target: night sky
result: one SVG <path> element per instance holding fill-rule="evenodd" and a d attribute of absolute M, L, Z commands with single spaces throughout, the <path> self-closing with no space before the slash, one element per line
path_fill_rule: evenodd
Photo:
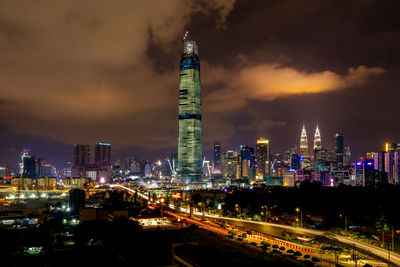
<path fill-rule="evenodd" d="M 111 142 L 113 146 L 113 159 L 135 156 L 139 158 L 157 159 L 175 152 L 177 144 L 179 63 L 182 37 L 187 28 L 190 32 L 189 36 L 198 43 L 201 63 L 204 153 L 210 158 L 213 141 L 221 141 L 224 149 L 238 149 L 239 144 L 247 144 L 254 147 L 258 136 L 270 138 L 272 153 L 281 153 L 293 144 L 298 145 L 303 121 L 306 126 L 310 147 L 317 122 L 321 131 L 323 148 L 332 148 L 335 132 L 344 133 L 345 145 L 351 147 L 353 160 L 368 151 L 382 150 L 384 141 L 400 142 L 399 104 L 400 94 L 400 36 L 399 1 L 369 0 L 347 1 L 311 0 L 247 1 L 223 0 L 190 1 L 178 0 L 126 1 L 50 1 L 4 1 L 0 2 L 0 165 L 16 166 L 22 147 L 29 146 L 34 156 L 45 157 L 60 168 L 72 158 L 72 143 L 85 143 L 93 145 L 97 141 Z"/>

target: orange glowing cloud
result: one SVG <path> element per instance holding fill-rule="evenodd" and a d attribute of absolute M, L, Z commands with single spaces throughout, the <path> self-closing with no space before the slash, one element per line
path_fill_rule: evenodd
<path fill-rule="evenodd" d="M 257 100 L 270 101 L 280 97 L 296 94 L 312 94 L 325 92 L 347 88 L 361 84 L 365 82 L 367 78 L 383 73 L 385 71 L 380 67 L 376 67 L 368 68 L 364 66 L 349 69 L 346 75 L 340 75 L 331 71 L 327 71 L 311 73 L 299 71 L 293 68 L 285 67 L 281 67 L 277 64 L 264 64 L 228 71 L 225 69 L 210 69 L 208 71 L 213 73 L 214 78 L 207 81 L 211 84 L 223 80 L 227 84 L 224 89 L 215 91 L 208 95 L 205 101 L 211 103 L 209 108 L 215 111 L 231 110 L 241 107 L 246 104 L 246 100 Z"/>

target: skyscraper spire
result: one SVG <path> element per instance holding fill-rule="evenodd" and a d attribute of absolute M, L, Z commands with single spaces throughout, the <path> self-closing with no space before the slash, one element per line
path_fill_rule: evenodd
<path fill-rule="evenodd" d="M 320 132 L 318 127 L 318 123 L 317 125 L 314 137 L 314 150 L 321 150 L 322 148 L 322 144 Z"/>
<path fill-rule="evenodd" d="M 306 131 L 305 126 L 303 123 L 302 133 L 301 131 L 300 146 L 300 156 L 309 156 L 308 153 L 308 143 Z"/>

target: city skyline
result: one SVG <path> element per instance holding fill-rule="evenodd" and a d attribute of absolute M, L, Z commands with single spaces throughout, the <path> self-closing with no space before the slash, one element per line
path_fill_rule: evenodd
<path fill-rule="evenodd" d="M 206 6 L 185 6 L 177 0 L 176 5 L 168 5 L 163 14 L 156 14 L 154 10 L 144 6 L 140 9 L 143 15 L 151 14 L 153 24 L 149 25 L 138 20 L 116 20 L 115 25 L 107 21 L 116 17 L 129 18 L 128 14 L 120 11 L 121 3 L 117 2 L 106 11 L 104 7 L 94 7 L 88 16 L 94 19 L 94 25 L 76 19 L 78 25 L 57 21 L 45 11 L 37 9 L 31 17 L 22 18 L 15 11 L 18 4 L 2 4 L 4 27 L 0 27 L 2 39 L 0 89 L 1 164 L 14 166 L 18 161 L 22 147 L 30 146 L 37 157 L 46 157 L 59 167 L 72 159 L 71 146 L 75 143 L 93 144 L 99 139 L 113 144 L 113 159 L 137 155 L 153 159 L 176 152 L 177 128 L 177 68 L 179 64 L 180 50 L 177 45 L 185 29 L 189 29 L 202 50 L 203 116 L 204 152 L 208 159 L 212 159 L 213 142 L 220 141 L 225 148 L 238 149 L 242 143 L 254 147 L 258 137 L 265 136 L 273 142 L 272 153 L 281 153 L 298 142 L 300 124 L 304 121 L 310 134 L 318 121 L 324 147 L 334 148 L 334 134 L 339 132 L 345 134 L 345 145 L 350 146 L 355 159 L 370 151 L 380 151 L 385 141 L 396 142 L 400 139 L 398 124 L 383 124 L 381 117 L 394 121 L 395 105 L 387 105 L 387 96 L 395 97 L 399 94 L 397 90 L 398 54 L 393 52 L 399 41 L 396 31 L 399 27 L 392 9 L 377 2 L 361 3 L 353 2 L 336 4 L 315 2 L 304 5 L 289 0 L 287 5 L 266 2 L 250 5 L 244 1 L 226 1 L 219 5 L 206 1 Z M 48 9 L 66 19 L 71 13 L 82 19 L 82 8 L 69 3 L 68 8 L 62 10 L 50 4 Z M 113 29 L 121 29 L 116 39 L 119 49 L 115 49 L 115 42 L 94 42 L 107 37 Z M 183 19 L 173 23 L 166 32 L 162 34 L 164 20 L 171 14 Z M 38 43 L 38 55 L 31 55 L 24 43 Z M 137 30 L 134 41 L 126 30 L 129 25 Z M 57 42 L 57 38 L 76 43 L 71 48 Z M 151 122 L 161 114 L 162 120 L 156 129 Z M 33 101 L 29 93 L 35 91 L 41 101 Z M 260 31 L 256 25 L 267 21 L 268 27 Z M 303 81 L 310 89 L 292 86 Z M 282 84 L 284 75 L 289 75 L 294 79 Z M 344 27 L 328 26 L 330 19 Z M 318 19 L 325 28 L 310 23 Z M 327 26 L 330 33 L 328 42 L 324 33 Z M 295 6 L 298 14 L 291 16 L 290 12 Z M 73 69 L 81 65 L 83 75 Z M 81 38 L 82 34 L 90 36 L 89 40 Z M 35 38 L 38 28 L 42 34 Z M 27 77 L 25 81 L 19 80 L 21 76 Z M 293 111 L 287 107 L 294 107 L 299 111 Z M 284 87 L 289 89 L 276 91 Z"/>
<path fill-rule="evenodd" d="M 311 0 L 168 0 L 128 1 L 87 0 L 81 1 L 0 1 L 0 234 L 1 266 L 362 266 L 400 266 L 400 207 L 396 201 L 400 191 L 400 126 L 397 122 L 400 75 L 400 22 L 397 12 L 400 2 L 373 0 L 327 1 Z"/>

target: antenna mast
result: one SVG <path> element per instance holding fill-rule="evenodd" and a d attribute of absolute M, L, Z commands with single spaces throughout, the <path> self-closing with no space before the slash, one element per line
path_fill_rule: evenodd
<path fill-rule="evenodd" d="M 182 40 L 184 42 L 186 39 L 189 33 L 189 32 L 190 31 L 186 30 Z"/>

